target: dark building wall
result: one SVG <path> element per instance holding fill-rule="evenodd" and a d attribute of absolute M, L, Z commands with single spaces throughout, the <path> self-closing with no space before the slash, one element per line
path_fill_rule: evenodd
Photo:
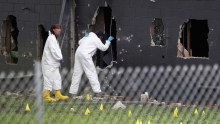
<path fill-rule="evenodd" d="M 107 2 L 112 9 L 112 15 L 115 17 L 117 25 L 118 58 L 118 62 L 117 66 L 146 66 L 157 65 L 198 64 L 208 64 L 219 63 L 220 60 L 218 56 L 219 47 L 220 31 L 220 22 L 219 24 L 220 16 L 220 8 L 219 10 L 220 1 L 214 0 L 156 0 L 156 2 L 152 2 L 149 0 L 108 0 Z M 208 40 L 209 46 L 209 59 L 187 59 L 177 58 L 177 43 L 180 29 L 180 25 L 187 21 L 187 19 L 197 19 L 201 20 L 205 19 L 208 20 L 209 32 L 209 36 Z M 90 0 L 77 0 L 76 14 L 78 38 L 80 38 L 83 31 L 87 29 L 87 25 L 91 23 L 95 10 L 100 6 L 105 6 L 105 1 L 103 0 L 96 1 Z M 165 47 L 154 47 L 150 46 L 150 25 L 154 18 L 162 18 L 164 26 L 164 30 L 166 41 Z"/>
<path fill-rule="evenodd" d="M 219 10 L 220 1 L 214 0 L 156 0 L 156 2 L 152 2 L 149 0 L 106 0 L 108 1 L 100 0 L 76 0 L 76 32 L 77 40 L 83 36 L 83 32 L 88 29 L 88 24 L 91 24 L 96 9 L 100 6 L 105 6 L 106 1 L 112 9 L 112 14 L 116 20 L 117 26 L 117 38 L 118 62 L 116 66 L 145 66 L 158 65 L 197 64 L 199 63 L 204 64 L 208 64 L 219 63 L 220 60 L 218 54 L 220 51 L 219 45 L 220 22 L 219 24 L 220 16 L 220 8 Z M 0 20 L 4 19 L 11 14 L 17 17 L 17 21 L 19 30 L 18 43 L 20 56 L 18 61 L 18 65 L 6 65 L 4 62 L 3 56 L 0 56 L 0 64 L 1 70 L 22 70 L 31 69 L 33 66 L 33 61 L 36 54 L 37 25 L 43 24 L 47 30 L 52 23 L 58 23 L 62 1 L 58 0 L 0 0 Z M 209 45 L 209 59 L 185 59 L 177 58 L 177 42 L 180 29 L 178 28 L 188 19 L 207 19 L 209 28 L 210 29 L 208 41 Z M 150 46 L 150 25 L 154 18 L 162 18 L 163 20 L 166 43 L 165 47 L 154 47 Z M 25 52 L 31 52 L 32 57 L 23 57 Z M 69 47 L 66 43 L 64 46 Z M 68 58 L 67 54 L 64 58 Z"/>
<path fill-rule="evenodd" d="M 203 64 L 211 64 L 220 62 L 219 55 L 220 49 L 220 45 L 219 41 L 220 37 L 220 7 L 219 9 L 220 1 L 218 0 L 154 0 L 157 2 L 152 2 L 149 0 L 106 0 L 112 9 L 112 14 L 116 20 L 117 28 L 117 38 L 118 62 L 116 66 L 150 66 L 155 65 L 159 67 L 159 65 L 169 65 L 176 66 L 174 65 L 196 64 L 194 65 Z M 19 30 L 18 43 L 19 41 L 19 53 L 20 57 L 18 61 L 18 65 L 6 65 L 2 56 L 0 56 L 0 70 L 28 70 L 33 68 L 33 61 L 36 54 L 37 25 L 43 24 L 47 30 L 52 23 L 58 23 L 62 0 L 0 0 L 0 19 L 1 21 L 11 14 L 17 17 L 17 21 Z M 209 36 L 208 40 L 209 46 L 209 59 L 187 59 L 177 58 L 177 42 L 180 29 L 179 27 L 188 19 L 204 19 L 208 20 L 209 32 Z M 100 6 L 105 6 L 105 0 L 76 0 L 76 32 L 77 40 L 85 35 L 82 33 L 87 29 L 88 24 L 91 24 L 96 9 Z M 166 43 L 165 47 L 154 47 L 150 46 L 151 39 L 150 36 L 150 25 L 154 18 L 162 18 L 163 20 Z M 32 52 L 32 57 L 29 58 L 21 56 L 24 52 Z M 135 86 L 134 82 L 126 83 L 126 86 Z M 164 85 L 168 82 L 163 81 L 160 85 L 155 85 L 158 86 Z M 151 81 L 145 83 L 151 87 Z M 191 88 L 197 83 L 194 81 Z M 166 90 L 161 90 L 161 92 L 165 91 L 170 89 L 164 89 Z M 68 43 L 64 45 L 68 48 Z M 156 94 L 154 97 L 160 96 Z M 61 50 L 64 52 L 65 48 Z M 68 54 L 64 57 L 67 58 Z M 174 84 L 178 86 L 178 83 Z"/>
<path fill-rule="evenodd" d="M 39 24 L 43 24 L 47 30 L 50 28 L 51 24 L 58 23 L 59 23 L 59 19 L 62 2 L 61 0 L 0 0 L 0 23 L 2 23 L 5 18 L 9 15 L 14 15 L 17 19 L 17 24 L 19 32 L 18 39 L 18 47 L 19 53 L 18 64 L 16 65 L 9 65 L 5 64 L 3 56 L 0 56 L 0 70 L 17 70 L 15 71 L 24 70 L 32 70 L 33 68 L 34 60 L 36 57 L 37 48 L 36 44 L 37 40 L 37 27 Z"/>
<path fill-rule="evenodd" d="M 112 9 L 112 14 L 117 22 L 117 38 L 118 62 L 116 66 L 125 66 L 123 67 L 134 66 L 160 67 L 164 67 L 159 65 L 165 65 L 165 67 L 180 65 L 180 67 L 185 67 L 182 65 L 208 65 L 220 62 L 219 56 L 220 24 L 220 7 L 219 9 L 220 1 L 214 0 L 154 0 L 157 2 L 152 2 L 149 0 L 106 0 Z M 219 97 L 219 93 L 217 89 L 213 89 L 208 85 L 214 85 L 218 88 L 219 83 L 213 84 L 209 83 L 205 80 L 203 83 L 208 86 L 204 88 L 196 81 L 189 80 L 188 82 L 182 80 L 179 82 L 174 80 L 170 82 L 171 76 L 169 76 L 169 79 L 161 82 L 154 74 L 151 81 L 148 77 L 141 81 L 137 79 L 132 81 L 126 80 L 123 85 L 123 81 L 115 82 L 110 82 L 111 86 L 118 84 L 118 91 L 131 93 L 135 93 L 135 99 L 139 98 L 140 94 L 146 91 L 150 94 L 150 96 L 158 100 L 173 101 L 177 102 L 184 101 L 185 97 L 191 103 L 198 103 L 199 100 L 194 98 L 202 94 L 201 92 L 208 92 Z M 181 25 L 188 19 L 208 20 L 209 32 L 208 36 L 209 50 L 209 58 L 207 59 L 196 58 L 190 59 L 177 58 L 177 43 Z M 96 1 L 90 0 L 77 0 L 77 28 L 78 38 L 82 37 L 82 32 L 87 29 L 87 25 L 91 23 L 96 9 L 100 6 L 105 6 L 105 0 Z M 166 45 L 163 47 L 151 47 L 150 26 L 154 18 L 162 18 L 164 26 L 164 30 L 166 41 Z M 177 91 L 186 91 L 189 89 L 193 89 L 188 97 Z M 120 84 L 126 87 L 120 89 Z M 178 74 L 173 77 L 179 79 Z M 155 87 L 160 87 L 157 92 Z M 187 87 L 180 87 L 183 85 L 187 85 Z M 147 75 L 152 74 L 150 71 Z M 217 99 L 214 103 L 218 103 Z M 160 72 L 156 72 L 157 75 Z M 165 71 L 164 74 L 168 74 Z M 154 80 L 156 81 L 154 86 Z M 131 88 L 125 88 L 130 86 Z M 211 102 L 211 99 L 207 100 Z"/>

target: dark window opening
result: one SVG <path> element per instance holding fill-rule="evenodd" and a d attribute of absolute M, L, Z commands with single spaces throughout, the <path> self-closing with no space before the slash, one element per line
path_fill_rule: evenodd
<path fill-rule="evenodd" d="M 208 27 L 208 22 L 207 20 L 203 20 L 189 19 L 189 20 L 182 25 L 181 24 L 180 31 L 178 42 L 178 49 L 177 56 L 180 57 L 203 57 L 207 58 L 209 57 L 208 52 L 209 54 L 209 46 L 207 41 L 208 37 L 209 28 Z"/>
<path fill-rule="evenodd" d="M 116 33 L 117 35 L 116 26 L 116 20 L 114 19 L 112 19 L 111 28 L 111 33 L 110 33 L 115 39 L 111 42 L 112 52 L 113 61 L 116 61 L 117 59 L 117 49 L 116 36 L 117 38 Z"/>
<path fill-rule="evenodd" d="M 17 24 L 16 17 L 12 15 L 8 15 L 7 17 L 3 22 L 1 26 L 1 50 L 0 48 L 1 53 L 4 57 L 5 59 L 5 63 L 8 64 L 17 64 L 18 62 L 18 37 L 19 31 L 17 27 Z"/>
<path fill-rule="evenodd" d="M 103 41 L 101 42 L 105 43 L 107 38 L 111 35 L 112 37 L 113 35 L 114 39 L 111 43 L 111 45 L 107 51 L 103 52 L 99 50 L 98 49 L 95 56 L 94 57 L 94 61 L 95 59 L 96 66 L 100 67 L 101 69 L 112 66 L 114 61 L 116 61 L 117 57 L 117 53 L 116 32 L 116 20 L 112 18 L 112 11 L 110 7 L 108 6 L 106 7 L 99 7 L 97 10 L 93 19 L 93 22 L 91 26 L 90 27 L 90 31 L 95 32 L 93 33 L 101 32 L 105 34 L 106 38 L 101 40 Z"/>
<path fill-rule="evenodd" d="M 155 18 L 152 22 L 150 26 L 150 30 L 151 42 L 151 46 L 165 46 L 165 40 L 164 35 L 165 37 L 164 31 L 164 27 L 163 23 L 162 18 Z"/>
<path fill-rule="evenodd" d="M 39 26 L 38 24 L 38 28 L 37 41 L 38 41 L 37 44 L 37 59 L 40 60 L 41 60 L 44 48 L 47 38 L 49 34 L 48 35 L 48 31 L 46 31 L 46 30 L 42 24 L 40 24 Z"/>

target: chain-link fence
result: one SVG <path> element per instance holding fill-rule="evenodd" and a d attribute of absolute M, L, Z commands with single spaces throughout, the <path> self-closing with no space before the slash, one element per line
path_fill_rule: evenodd
<path fill-rule="evenodd" d="M 103 70 L 97 70 L 102 91 L 108 94 L 98 100 L 94 98 L 93 100 L 91 87 L 87 78 L 84 74 L 80 83 L 79 94 L 80 96 L 72 98 L 66 101 L 59 101 L 51 103 L 43 102 L 42 99 L 42 90 L 43 84 L 40 64 L 36 62 L 34 71 L 20 72 L 0 73 L 0 123 L 4 124 L 25 123 L 29 124 L 34 123 L 82 124 L 135 124 L 220 124 L 220 111 L 219 107 L 220 103 L 220 82 L 219 84 L 220 75 L 219 64 L 209 65 L 160 66 L 140 67 L 114 68 Z M 67 95 L 70 87 L 73 71 L 65 68 L 61 70 L 62 80 L 62 90 L 63 94 Z"/>

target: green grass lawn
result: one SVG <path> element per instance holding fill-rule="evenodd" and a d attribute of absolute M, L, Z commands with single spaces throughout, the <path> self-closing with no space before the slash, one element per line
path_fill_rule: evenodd
<path fill-rule="evenodd" d="M 195 114 L 195 107 L 178 107 L 178 117 L 174 117 L 174 111 L 176 106 L 163 105 L 145 104 L 126 104 L 126 109 L 113 110 L 112 107 L 115 104 L 103 103 L 104 108 L 101 112 L 100 107 L 101 103 L 93 104 L 77 104 L 80 102 L 73 102 L 67 101 L 69 102 L 59 102 L 54 104 L 48 103 L 44 103 L 43 108 L 43 123 L 46 124 L 137 124 L 137 119 L 142 121 L 142 124 L 148 124 L 149 119 L 152 124 L 180 124 L 181 119 L 184 122 L 181 124 L 220 124 L 220 108 L 197 107 L 198 113 L 199 114 Z M 0 124 L 36 124 L 37 122 L 36 107 L 34 103 L 34 99 L 31 97 L 15 97 L 9 96 L 11 97 L 1 97 L 0 102 L 1 106 L 0 107 Z M 25 112 L 25 106 L 28 104 L 30 108 L 30 112 Z M 89 115 L 84 115 L 87 108 L 91 111 Z M 132 113 L 130 117 L 128 116 L 129 110 Z M 71 111 L 70 108 L 74 108 L 75 111 Z M 205 113 L 202 113 L 203 109 Z"/>

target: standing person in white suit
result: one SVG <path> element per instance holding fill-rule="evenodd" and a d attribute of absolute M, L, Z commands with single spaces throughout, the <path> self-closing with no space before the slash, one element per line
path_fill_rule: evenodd
<path fill-rule="evenodd" d="M 75 56 L 74 73 L 73 71 L 72 81 L 69 92 L 72 96 L 76 96 L 78 92 L 79 86 L 83 72 L 85 72 L 85 73 L 88 78 L 92 88 L 93 92 L 98 96 L 101 94 L 102 94 L 99 81 L 98 82 L 98 77 L 94 63 L 92 57 L 99 48 L 102 51 L 106 51 L 109 47 L 111 42 L 114 38 L 111 36 L 109 36 L 109 37 L 105 44 L 103 44 L 101 40 L 106 38 L 104 34 L 100 32 L 96 34 L 92 32 L 88 33 L 86 36 L 79 40 L 79 46 L 76 51 Z"/>
<path fill-rule="evenodd" d="M 66 96 L 63 96 L 61 93 L 61 81 L 62 83 L 61 76 L 59 70 L 60 65 L 64 62 L 60 47 L 59 46 L 59 42 L 58 44 L 57 37 L 60 35 L 61 31 L 61 26 L 58 24 L 54 24 L 56 25 L 52 25 L 50 31 L 49 30 L 49 35 L 46 41 L 44 48 L 42 59 L 41 64 L 42 62 L 42 70 L 44 82 L 43 100 L 47 102 L 54 102 L 58 100 L 66 100 L 70 97 Z M 50 93 L 53 89 L 54 91 L 55 95 L 55 99 L 50 96 Z"/>

